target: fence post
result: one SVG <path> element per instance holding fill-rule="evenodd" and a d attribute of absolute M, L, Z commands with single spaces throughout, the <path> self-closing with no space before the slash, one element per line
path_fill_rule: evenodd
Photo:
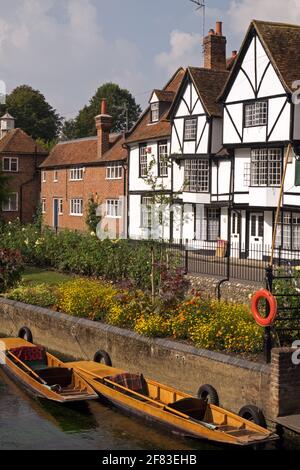
<path fill-rule="evenodd" d="M 185 248 L 184 246 L 185 252 L 185 273 L 188 274 L 189 270 L 188 272 L 189 264 L 189 258 L 188 247 L 187 249 L 188 245 L 188 241 L 186 238 L 185 243 Z"/>
<path fill-rule="evenodd" d="M 271 362 L 272 341 L 271 332 L 271 327 L 267 327 L 265 328 L 264 337 L 264 356 L 267 364 Z M 266 287 L 272 294 L 273 280 L 273 268 L 271 265 L 266 268 Z M 269 311 L 269 305 L 267 302 L 266 307 L 266 316 L 268 316 L 270 312 Z"/>

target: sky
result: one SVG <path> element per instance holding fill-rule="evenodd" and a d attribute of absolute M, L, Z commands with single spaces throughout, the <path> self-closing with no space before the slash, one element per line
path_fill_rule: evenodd
<path fill-rule="evenodd" d="M 107 81 L 118 83 L 122 87 L 128 88 L 142 107 L 146 106 L 151 90 L 163 87 L 179 66 L 201 66 L 203 62 L 202 51 L 203 17 L 190 0 L 8 0 L 0 0 L 0 81 L 4 80 L 8 93 L 18 85 L 27 84 L 41 91 L 52 106 L 65 118 L 72 118 L 88 102 L 100 85 Z M 228 55 L 235 49 L 239 48 L 251 19 L 281 21 L 300 24 L 300 0 L 206 0 L 206 34 L 217 20 L 223 21 L 228 43 Z"/>

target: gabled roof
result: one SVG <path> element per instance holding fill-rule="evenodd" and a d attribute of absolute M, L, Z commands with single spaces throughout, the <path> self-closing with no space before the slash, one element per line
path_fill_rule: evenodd
<path fill-rule="evenodd" d="M 48 152 L 37 143 L 36 141 L 20 128 L 15 129 L 11 130 L 0 140 L 0 153 L 28 154 L 32 154 L 39 153 L 37 154 L 47 155 Z"/>
<path fill-rule="evenodd" d="M 175 96 L 175 92 L 171 91 L 161 90 L 154 90 L 152 94 L 152 96 L 155 94 L 160 102 L 172 102 Z"/>
<path fill-rule="evenodd" d="M 169 117 L 175 108 L 178 101 L 177 100 L 181 94 L 187 80 L 190 78 L 194 85 L 197 91 L 202 104 L 205 110 L 209 116 L 222 117 L 223 112 L 222 107 L 217 101 L 217 99 L 225 84 L 229 74 L 228 70 L 221 71 L 204 68 L 193 67 L 189 67 L 186 71 L 185 76 L 178 91 L 168 114 Z"/>
<path fill-rule="evenodd" d="M 244 57 L 244 50 L 249 40 L 255 31 L 263 45 L 270 60 L 279 77 L 283 86 L 287 92 L 292 94 L 294 91 L 292 85 L 294 81 L 299 80 L 300 74 L 300 62 L 298 58 L 300 47 L 300 26 L 282 23 L 269 22 L 265 21 L 253 20 L 250 25 L 233 68 L 226 84 L 220 95 L 219 100 L 223 100 L 226 96 L 230 84 L 237 74 L 240 65 Z"/>
<path fill-rule="evenodd" d="M 59 143 L 54 147 L 49 156 L 40 167 L 45 168 L 63 167 L 77 165 L 84 165 L 99 164 L 104 162 L 125 160 L 127 157 L 127 150 L 123 148 L 125 140 L 122 134 L 111 134 L 110 137 L 111 148 L 100 158 L 98 158 L 98 153 L 97 136 L 83 139 L 78 139 Z"/>
<path fill-rule="evenodd" d="M 126 143 L 132 143 L 145 141 L 160 138 L 168 138 L 171 134 L 171 125 L 167 117 L 169 109 L 168 106 L 160 119 L 157 123 L 151 123 L 150 107 L 148 107 L 134 126 L 129 133 L 126 140 Z M 182 68 L 179 68 L 164 88 L 164 89 L 159 91 L 164 93 L 164 97 L 168 96 L 171 97 L 171 92 L 173 95 L 173 99 L 181 83 L 186 71 Z M 171 106 L 171 101 L 168 102 Z"/>

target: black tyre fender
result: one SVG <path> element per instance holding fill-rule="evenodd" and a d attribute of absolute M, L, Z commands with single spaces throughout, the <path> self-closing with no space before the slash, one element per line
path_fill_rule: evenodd
<path fill-rule="evenodd" d="M 198 398 L 204 400 L 205 400 L 210 404 L 217 406 L 219 406 L 219 397 L 217 392 L 215 388 L 209 384 L 205 384 L 200 387 L 198 393 Z"/>
<path fill-rule="evenodd" d="M 33 336 L 31 331 L 28 327 L 24 326 L 19 330 L 18 337 L 25 340 L 30 343 L 33 343 Z"/>
<path fill-rule="evenodd" d="M 263 414 L 261 410 L 257 407 L 253 405 L 247 405 L 243 407 L 242 407 L 240 411 L 239 412 L 239 416 L 252 422 L 262 427 L 266 428 L 266 422 Z"/>
<path fill-rule="evenodd" d="M 99 350 L 95 353 L 94 358 L 94 362 L 100 363 L 104 363 L 106 365 L 110 367 L 112 367 L 112 361 L 109 355 L 106 351 L 100 350 Z"/>

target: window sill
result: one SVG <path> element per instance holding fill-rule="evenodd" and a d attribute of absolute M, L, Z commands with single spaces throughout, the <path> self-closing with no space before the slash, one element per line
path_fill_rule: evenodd
<path fill-rule="evenodd" d="M 119 216 L 112 216 L 106 215 L 106 218 L 111 219 L 120 219 L 123 217 Z"/>
<path fill-rule="evenodd" d="M 120 178 L 106 178 L 107 181 L 119 180 L 119 181 L 123 179 L 123 177 L 118 177 Z"/>
<path fill-rule="evenodd" d="M 83 214 L 70 214 L 72 213 L 68 214 L 72 217 L 83 217 Z"/>

